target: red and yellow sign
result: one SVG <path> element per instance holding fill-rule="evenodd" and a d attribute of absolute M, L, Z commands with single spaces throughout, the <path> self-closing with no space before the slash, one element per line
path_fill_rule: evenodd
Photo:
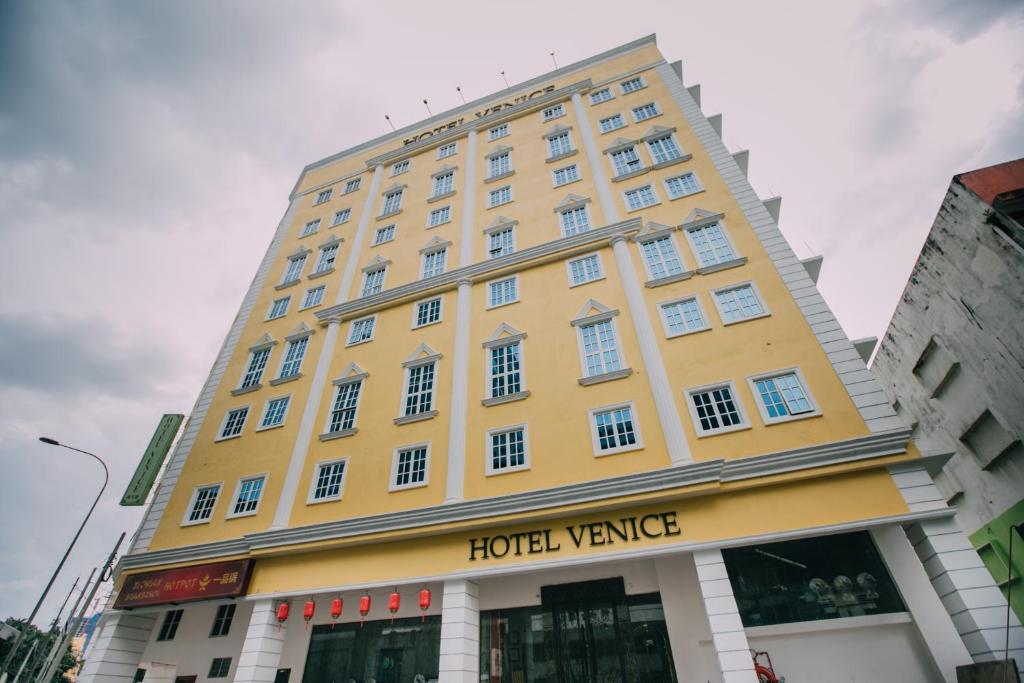
<path fill-rule="evenodd" d="M 235 560 L 132 575 L 127 578 L 114 604 L 115 610 L 161 604 L 240 596 L 245 594 L 251 573 L 253 560 Z"/>

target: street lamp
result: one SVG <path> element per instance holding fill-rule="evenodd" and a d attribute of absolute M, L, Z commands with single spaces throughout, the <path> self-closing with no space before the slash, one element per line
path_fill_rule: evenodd
<path fill-rule="evenodd" d="M 104 461 L 93 453 L 63 444 L 54 439 L 47 437 L 39 437 L 40 441 L 49 445 L 58 446 L 87 455 L 99 462 L 104 471 L 104 482 L 92 505 L 87 513 L 74 537 L 68 547 L 27 620 L 26 626 L 16 639 L 0 667 L 0 683 L 4 683 L 7 678 L 7 670 L 23 640 L 26 632 L 34 619 L 54 582 L 66 561 L 100 499 L 109 481 L 109 471 Z"/>

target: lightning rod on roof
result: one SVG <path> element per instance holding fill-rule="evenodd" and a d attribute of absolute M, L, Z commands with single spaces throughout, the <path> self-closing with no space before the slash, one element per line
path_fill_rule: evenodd
<path fill-rule="evenodd" d="M 549 53 L 552 59 L 554 65 L 556 69 L 558 69 L 558 65 L 556 60 L 555 57 L 555 52 L 551 52 Z"/>
<path fill-rule="evenodd" d="M 389 116 L 390 115 L 385 114 L 384 117 L 388 122 L 392 129 L 392 130 L 396 130 L 396 129 L 394 125 Z"/>
<path fill-rule="evenodd" d="M 429 105 L 427 99 L 423 99 L 423 103 L 425 106 L 427 110 L 429 115 L 432 116 L 432 113 L 429 107 Z"/>
<path fill-rule="evenodd" d="M 505 83 L 506 88 L 510 87 L 506 76 L 505 71 L 501 71 L 500 73 Z"/>
<path fill-rule="evenodd" d="M 464 96 L 461 90 L 461 87 L 457 86 L 456 85 L 456 90 L 457 90 L 464 104 L 466 103 L 465 97 Z"/>

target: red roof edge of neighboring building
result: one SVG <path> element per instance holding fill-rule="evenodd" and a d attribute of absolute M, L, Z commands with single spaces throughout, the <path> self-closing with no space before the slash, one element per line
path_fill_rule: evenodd
<path fill-rule="evenodd" d="M 991 206 L 998 195 L 1024 188 L 1024 158 L 995 165 L 959 174 L 954 177 L 954 181 L 958 181 L 972 191 L 987 204 Z"/>

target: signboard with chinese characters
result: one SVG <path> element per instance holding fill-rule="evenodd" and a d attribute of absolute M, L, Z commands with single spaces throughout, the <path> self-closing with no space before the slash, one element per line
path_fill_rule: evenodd
<path fill-rule="evenodd" d="M 241 596 L 246 593 L 254 560 L 235 560 L 138 574 L 127 577 L 114 604 L 114 609 L 126 609 L 152 605 Z"/>
<path fill-rule="evenodd" d="M 161 419 L 141 460 L 120 502 L 121 506 L 140 506 L 145 504 L 146 499 L 184 418 L 182 414 L 165 414 Z"/>

